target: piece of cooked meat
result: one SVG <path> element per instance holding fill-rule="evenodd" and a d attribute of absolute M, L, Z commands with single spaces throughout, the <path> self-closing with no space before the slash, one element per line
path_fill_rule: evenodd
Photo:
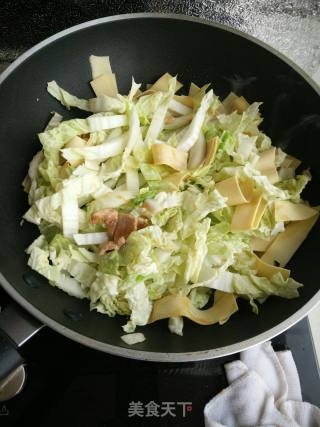
<path fill-rule="evenodd" d="M 100 246 L 100 250 L 99 253 L 100 255 L 104 255 L 106 252 L 114 250 L 118 250 L 123 246 L 125 242 L 125 238 L 123 237 L 122 237 L 116 242 L 112 241 L 108 241 L 104 243 Z"/>
<path fill-rule="evenodd" d="M 130 214 L 126 214 L 120 213 L 118 217 L 118 220 L 115 229 L 113 237 L 114 242 L 118 242 L 121 237 L 125 237 L 125 241 L 131 233 L 132 232 L 137 230 L 138 219 L 132 215 Z"/>
<path fill-rule="evenodd" d="M 119 250 L 132 232 L 147 227 L 149 223 L 148 219 L 140 217 L 138 218 L 130 214 L 120 213 L 117 210 L 108 208 L 91 214 L 90 220 L 94 224 L 103 224 L 108 233 L 110 240 L 101 245 L 100 250 L 101 255 L 109 251 L 115 250 Z"/>
<path fill-rule="evenodd" d="M 91 215 L 91 221 L 94 225 L 95 224 L 103 223 L 111 239 L 115 231 L 118 220 L 119 215 L 118 211 L 114 209 L 110 209 L 106 208 L 106 209 L 96 212 Z"/>

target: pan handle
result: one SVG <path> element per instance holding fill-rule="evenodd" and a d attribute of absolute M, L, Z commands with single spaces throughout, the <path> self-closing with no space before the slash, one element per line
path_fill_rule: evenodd
<path fill-rule="evenodd" d="M 24 360 L 16 349 L 21 346 L 43 327 L 44 325 L 39 322 L 16 304 L 11 302 L 0 314 L 0 401 L 2 394 L 7 394 L 5 388 L 7 384 L 12 384 L 12 381 L 8 380 L 18 368 L 24 365 Z"/>

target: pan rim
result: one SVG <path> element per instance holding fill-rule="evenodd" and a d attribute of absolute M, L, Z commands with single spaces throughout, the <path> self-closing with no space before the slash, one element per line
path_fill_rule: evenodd
<path fill-rule="evenodd" d="M 320 290 L 303 306 L 299 310 L 282 322 L 267 331 L 241 342 L 215 349 L 184 353 L 151 352 L 111 345 L 86 336 L 64 326 L 51 318 L 36 308 L 13 287 L 0 272 L 0 284 L 14 300 L 36 318 L 57 332 L 81 344 L 113 355 L 140 360 L 158 362 L 191 362 L 211 359 L 234 354 L 266 341 L 285 331 L 302 319 L 315 307 L 320 303 Z M 0 76 L 0 86 L 12 72 L 35 53 L 55 41 L 70 34 L 86 28 L 110 22 L 145 18 L 152 19 L 168 19 L 182 21 L 188 21 L 215 27 L 230 32 L 246 39 L 260 46 L 279 58 L 293 69 L 320 95 L 320 86 L 296 64 L 279 51 L 254 37 L 238 30 L 219 23 L 215 23 L 206 19 L 178 14 L 150 13 L 134 13 L 117 15 L 95 19 L 76 25 L 52 35 L 29 49 L 16 59 Z"/>

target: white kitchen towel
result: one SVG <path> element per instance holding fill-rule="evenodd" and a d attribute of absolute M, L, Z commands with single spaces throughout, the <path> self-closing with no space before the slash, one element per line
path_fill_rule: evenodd
<path fill-rule="evenodd" d="M 225 364 L 225 369 L 229 387 L 223 390 L 204 407 L 205 427 L 320 427 L 320 409 L 302 400 L 300 382 L 296 366 L 290 351 L 274 352 L 270 341 L 240 353 L 240 360 Z"/>

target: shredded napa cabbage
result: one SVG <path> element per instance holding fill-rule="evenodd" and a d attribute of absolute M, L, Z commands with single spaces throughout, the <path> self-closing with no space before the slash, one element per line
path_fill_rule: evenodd
<path fill-rule="evenodd" d="M 272 295 L 284 298 L 295 298 L 301 285 L 290 277 L 286 270 L 275 271 L 271 265 L 259 265 L 253 243 L 259 241 L 261 248 L 268 248 L 286 230 L 287 222 L 276 221 L 274 207 L 276 202 L 289 201 L 295 204 L 305 204 L 301 194 L 311 177 L 309 170 L 297 173 L 291 157 L 279 149 L 268 160 L 268 167 L 261 169 L 261 156 L 272 148 L 272 140 L 258 128 L 262 120 L 257 101 L 251 104 L 232 93 L 224 103 L 206 86 L 199 88 L 193 83 L 188 96 L 174 95 L 181 85 L 170 74 L 166 74 L 145 92 L 133 79 L 129 95 L 108 96 L 104 94 L 84 100 L 72 95 L 53 81 L 48 83 L 48 92 L 66 108 L 75 107 L 93 114 L 85 118 L 62 121 L 62 116 L 55 114 L 39 137 L 42 149 L 32 158 L 24 184 L 30 206 L 23 219 L 38 225 L 41 234 L 27 249 L 29 266 L 48 279 L 49 283 L 72 296 L 89 300 L 91 309 L 110 316 L 125 315 L 130 317 L 123 328 L 127 334 L 121 338 L 129 345 L 145 340 L 143 334 L 133 334 L 136 328 L 147 324 L 151 318 L 169 318 L 169 330 L 178 335 L 183 335 L 183 315 L 200 322 L 199 310 L 207 310 L 207 319 L 216 319 L 223 323 L 237 310 L 235 298 L 246 298 L 257 314 L 259 305 Z M 112 73 L 108 57 L 90 56 L 93 79 Z M 245 205 L 228 204 L 228 195 L 250 188 L 250 195 L 244 194 Z M 172 295 L 170 310 L 157 302 Z M 255 210 L 257 197 L 263 200 L 261 213 Z M 220 194 L 216 185 L 225 180 L 224 195 Z M 230 225 L 239 220 L 242 225 L 241 231 Z M 176 310 L 175 305 L 187 301 L 187 305 Z M 226 293 L 234 295 L 233 299 L 225 298 Z M 286 251 L 285 242 L 279 250 Z M 116 239 L 122 228 L 121 239 Z M 227 180 L 236 176 L 238 180 Z"/>

